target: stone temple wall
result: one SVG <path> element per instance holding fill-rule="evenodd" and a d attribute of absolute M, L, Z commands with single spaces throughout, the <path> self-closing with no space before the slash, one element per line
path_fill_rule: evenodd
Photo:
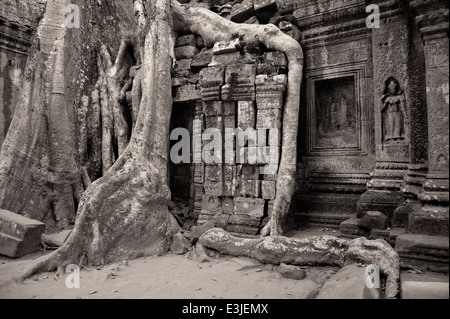
<path fill-rule="evenodd" d="M 193 150 L 192 159 L 204 158 L 203 152 L 216 156 L 216 160 L 192 164 L 192 189 L 191 196 L 194 214 L 198 219 L 197 223 L 202 224 L 214 219 L 219 226 L 231 232 L 252 235 L 256 235 L 267 220 L 268 207 L 275 196 L 276 186 L 276 171 L 269 174 L 261 174 L 260 168 L 270 164 L 269 160 L 272 149 L 273 160 L 277 161 L 280 155 L 281 129 L 284 95 L 286 87 L 287 61 L 283 52 L 270 52 L 259 47 L 246 47 L 237 39 L 230 42 L 220 42 L 215 44 L 213 48 L 204 48 L 202 39 L 193 34 L 180 36 L 177 40 L 175 51 L 177 62 L 173 76 L 175 109 L 181 103 L 187 106 L 194 100 L 196 104 L 195 118 L 201 124 L 201 133 L 206 129 L 216 128 L 221 133 L 218 137 L 223 147 L 222 153 L 208 151 L 208 144 L 213 140 L 207 139 L 199 142 L 199 148 Z M 252 129 L 265 136 L 246 136 L 240 149 L 236 146 L 237 140 L 236 136 L 227 137 L 225 128 L 233 131 L 238 128 L 243 130 Z M 274 129 L 278 129 L 270 140 L 268 131 L 256 131 L 260 129 Z M 264 138 L 266 147 L 261 147 L 258 155 L 258 138 Z"/>
<path fill-rule="evenodd" d="M 31 47 L 33 34 L 35 33 L 38 20 L 43 11 L 45 6 L 43 1 L 10 0 L 0 4 L 0 148 L 2 144 L 7 131 L 11 122 L 12 118 L 18 98 L 19 90 L 23 76 L 29 48 Z"/>

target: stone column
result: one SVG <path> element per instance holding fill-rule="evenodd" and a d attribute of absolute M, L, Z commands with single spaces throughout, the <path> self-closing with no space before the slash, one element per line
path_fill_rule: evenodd
<path fill-rule="evenodd" d="M 415 15 L 415 20 L 422 36 L 426 67 L 426 92 L 428 127 L 428 172 L 423 188 L 418 197 L 423 204 L 421 208 L 414 211 L 409 217 L 408 230 L 413 233 L 420 233 L 449 236 L 449 167 L 448 163 L 449 155 L 449 53 L 448 20 L 449 15 L 448 2 L 443 0 L 416 0 L 409 3 Z"/>
<path fill-rule="evenodd" d="M 400 1 L 374 1 L 380 8 L 381 15 L 380 20 L 380 28 L 372 28 L 372 43 L 374 78 L 374 108 L 376 152 L 376 166 L 371 181 L 367 183 L 368 190 L 360 198 L 357 205 L 357 217 L 362 218 L 369 211 L 380 211 L 392 220 L 396 208 L 406 200 L 400 190 L 410 162 L 410 147 L 411 143 L 410 126 L 411 97 L 409 93 L 408 56 L 408 26 L 405 14 L 401 9 Z"/>

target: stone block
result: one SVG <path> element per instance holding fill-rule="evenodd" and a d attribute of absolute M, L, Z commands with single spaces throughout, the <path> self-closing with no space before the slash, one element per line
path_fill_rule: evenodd
<path fill-rule="evenodd" d="M 222 209 L 224 214 L 228 214 L 229 215 L 233 214 L 234 210 L 234 201 L 233 197 L 223 197 L 222 200 Z"/>
<path fill-rule="evenodd" d="M 238 38 L 237 38 L 230 41 L 220 41 L 215 43 L 213 47 L 213 55 L 219 55 L 233 53 L 237 52 L 239 47 L 240 47 L 240 42 Z"/>
<path fill-rule="evenodd" d="M 230 224 L 226 226 L 226 231 L 230 232 L 243 234 L 254 235 L 258 234 L 258 233 L 260 229 L 259 227 L 254 227 L 242 225 L 234 225 Z"/>
<path fill-rule="evenodd" d="M 175 58 L 178 60 L 185 59 L 192 59 L 195 55 L 199 53 L 198 48 L 197 50 L 196 46 L 190 45 L 186 45 L 184 46 L 176 47 L 174 50 L 175 54 Z"/>
<path fill-rule="evenodd" d="M 232 101 L 226 101 L 224 102 L 223 103 L 223 115 L 226 116 L 236 115 L 236 103 Z M 235 126 L 232 127 L 235 128 Z"/>
<path fill-rule="evenodd" d="M 281 263 L 278 268 L 277 271 L 285 278 L 297 280 L 301 280 L 305 278 L 306 276 L 306 271 L 297 266 L 290 265 L 284 264 L 286 263 Z"/>
<path fill-rule="evenodd" d="M 351 264 L 345 266 L 327 280 L 321 289 L 316 299 L 383 299 L 383 295 L 381 287 L 379 288 L 368 288 L 366 285 L 366 281 L 368 274 L 366 271 L 366 267 L 361 267 L 356 264 Z"/>
<path fill-rule="evenodd" d="M 230 12 L 230 17 L 233 22 L 241 23 L 244 22 L 254 15 L 255 15 L 255 12 L 253 4 L 253 0 L 244 0 L 240 3 L 238 3 L 234 4 Z"/>
<path fill-rule="evenodd" d="M 256 217 L 262 217 L 264 216 L 264 212 L 265 200 L 263 199 L 256 198 L 252 198 L 236 197 L 235 199 L 234 214 L 242 215 L 246 215 Z"/>
<path fill-rule="evenodd" d="M 210 50 L 206 50 L 204 49 L 197 54 L 192 58 L 191 67 L 192 72 L 196 72 L 195 73 L 199 72 L 204 68 L 208 67 L 208 66 L 212 61 L 213 54 L 211 48 Z"/>
<path fill-rule="evenodd" d="M 222 181 L 222 165 L 208 165 L 206 166 L 205 167 L 205 177 L 206 181 L 218 182 Z"/>
<path fill-rule="evenodd" d="M 258 109 L 257 114 L 256 128 L 263 128 L 267 129 L 276 128 L 280 130 L 281 129 L 282 111 L 281 109 Z"/>
<path fill-rule="evenodd" d="M 177 233 L 172 236 L 169 248 L 170 248 L 170 251 L 174 254 L 180 255 L 186 253 L 191 247 L 192 246 L 188 239 L 180 233 Z"/>
<path fill-rule="evenodd" d="M 234 214 L 229 217 L 228 222 L 229 224 L 236 225 L 241 225 L 253 227 L 259 227 L 261 223 L 261 217 L 254 217 L 246 215 L 240 215 Z"/>
<path fill-rule="evenodd" d="M 212 195 L 221 196 L 222 194 L 222 182 L 219 182 L 205 181 L 204 186 L 205 195 Z"/>
<path fill-rule="evenodd" d="M 222 195 L 225 196 L 235 196 L 236 188 L 236 166 L 224 165 L 223 168 L 223 188 Z"/>
<path fill-rule="evenodd" d="M 215 100 L 221 100 L 220 96 L 221 92 L 221 87 L 224 82 L 224 71 L 223 67 L 219 66 L 215 66 L 213 67 L 209 67 L 201 69 L 199 73 L 200 76 L 199 83 L 201 87 L 201 97 L 204 101 Z"/>
<path fill-rule="evenodd" d="M 45 230 L 45 224 L 36 220 L 30 219 L 6 210 L 0 210 L 0 254 L 15 258 L 20 257 L 35 252 L 38 248 L 41 238 L 41 237 Z"/>
<path fill-rule="evenodd" d="M 216 65 L 226 66 L 237 62 L 242 59 L 241 58 L 241 54 L 238 52 L 233 52 L 231 53 L 222 54 L 216 55 L 212 55 L 212 60 L 209 66 L 218 66 Z"/>
<path fill-rule="evenodd" d="M 255 124 L 256 116 L 255 106 L 253 101 L 238 101 L 238 107 L 237 126 L 243 130 L 245 130 L 249 128 L 255 128 Z"/>
<path fill-rule="evenodd" d="M 193 84 L 187 84 L 175 88 L 175 95 L 173 99 L 173 102 L 180 102 L 197 101 L 201 99 L 201 92 L 197 85 Z"/>
<path fill-rule="evenodd" d="M 175 67 L 173 72 L 176 74 L 181 73 L 179 72 L 187 70 L 189 71 L 191 68 L 192 59 L 188 58 L 184 58 L 186 59 L 181 59 L 177 60 Z M 188 75 L 190 73 L 187 73 L 187 74 Z"/>
<path fill-rule="evenodd" d="M 62 246 L 69 236 L 72 230 L 68 229 L 69 230 L 65 230 L 58 233 L 50 234 L 42 234 L 41 238 L 41 242 L 42 241 L 48 245 L 60 247 Z"/>
<path fill-rule="evenodd" d="M 216 128 L 222 131 L 222 116 L 206 116 L 205 119 L 205 129 L 212 128 Z M 204 145 L 208 144 L 209 142 L 208 140 L 204 140 L 205 144 Z"/>
<path fill-rule="evenodd" d="M 361 222 L 362 220 L 361 219 L 357 219 L 356 216 L 345 221 L 340 224 L 340 231 L 344 236 L 349 235 L 350 237 L 354 237 L 369 236 L 370 232 L 370 231 L 371 230 L 366 227 L 362 226 Z"/>
<path fill-rule="evenodd" d="M 423 274 L 413 274 L 405 272 L 400 273 L 400 285 L 401 289 L 400 294 L 400 299 L 449 299 L 449 279 L 448 275 L 439 274 L 430 272 Z"/>
<path fill-rule="evenodd" d="M 242 165 L 239 170 L 238 173 L 240 177 L 241 178 L 245 180 L 258 180 L 259 176 L 259 169 L 257 166 L 247 165 Z"/>
<path fill-rule="evenodd" d="M 261 189 L 262 197 L 269 200 L 274 199 L 276 194 L 276 181 L 269 181 L 265 180 L 261 182 Z"/>
<path fill-rule="evenodd" d="M 261 185 L 260 181 L 256 180 L 249 180 L 241 179 L 239 185 L 239 196 L 246 197 L 254 197 L 256 198 L 260 196 L 260 185 Z"/>
<path fill-rule="evenodd" d="M 364 216 L 362 219 L 361 224 L 363 226 L 370 229 L 379 229 L 383 230 L 390 226 L 388 218 L 382 213 L 377 211 L 368 211 Z"/>
<path fill-rule="evenodd" d="M 179 47 L 188 45 L 195 46 L 197 45 L 197 36 L 194 34 L 188 34 L 186 35 L 185 35 L 177 37 L 175 44 L 175 47 Z"/>
<path fill-rule="evenodd" d="M 274 66 L 278 66 L 287 67 L 287 61 L 286 57 L 284 53 L 279 51 L 274 51 L 276 52 L 268 52 L 264 53 L 264 62 L 268 63 Z"/>
<path fill-rule="evenodd" d="M 205 116 L 209 117 L 210 116 L 220 116 L 222 113 L 223 102 L 221 101 L 207 101 L 203 103 L 204 107 L 203 108 Z"/>
<path fill-rule="evenodd" d="M 217 216 L 213 219 L 216 221 L 216 227 L 223 228 L 221 229 L 226 229 L 227 224 L 228 226 L 229 217 L 230 219 L 230 214 L 221 214 Z"/>

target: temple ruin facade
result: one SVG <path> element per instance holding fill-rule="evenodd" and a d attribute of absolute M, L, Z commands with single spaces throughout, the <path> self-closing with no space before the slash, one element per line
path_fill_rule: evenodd
<path fill-rule="evenodd" d="M 251 0 L 235 1 L 218 0 L 212 10 L 237 23 L 263 24 L 272 23 L 301 44 L 304 54 L 304 65 L 297 140 L 289 141 L 297 144 L 297 171 L 296 190 L 283 226 L 284 231 L 308 227 L 331 228 L 344 238 L 366 237 L 370 239 L 382 238 L 394 247 L 400 256 L 402 267 L 448 273 L 449 199 L 449 65 L 448 2 L 443 0 L 386 0 L 374 1 L 352 0 L 325 1 L 321 0 Z M 284 53 L 270 50 L 261 45 L 243 44 L 238 37 L 229 42 L 207 43 L 197 34 L 178 34 L 175 45 L 176 64 L 172 72 L 172 88 L 173 104 L 171 128 L 184 127 L 194 136 L 195 123 L 201 123 L 201 131 L 212 127 L 219 132 L 223 147 L 220 161 L 197 163 L 192 159 L 202 157 L 209 140 L 198 141 L 203 147 L 195 149 L 191 140 L 191 163 L 170 163 L 170 185 L 172 197 L 184 202 L 189 209 L 185 214 L 198 226 L 214 220 L 215 224 L 238 237 L 257 237 L 270 218 L 269 214 L 277 189 L 277 173 L 262 174 L 260 169 L 266 165 L 272 151 L 276 164 L 285 146 L 282 141 L 285 99 L 289 66 Z M 23 2 L 23 11 L 0 11 L 0 146 L 9 127 L 17 101 L 26 60 L 37 25 L 30 17 L 41 7 Z M 261 135 L 264 129 L 279 129 L 276 139 L 265 135 L 266 145 L 260 148 L 251 136 L 246 137 L 242 148 L 236 148 L 236 140 L 225 139 L 226 128 L 254 129 Z M 129 90 L 125 95 L 128 106 L 133 109 L 131 94 Z M 231 156 L 224 153 L 227 147 L 239 151 Z M 236 161 L 237 156 L 243 157 L 243 162 Z"/>

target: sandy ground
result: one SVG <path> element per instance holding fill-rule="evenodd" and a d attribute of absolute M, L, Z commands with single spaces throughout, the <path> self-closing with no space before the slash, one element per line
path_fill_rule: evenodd
<path fill-rule="evenodd" d="M 180 256 L 169 254 L 165 256 L 141 258 L 122 263 L 86 270 L 82 269 L 79 289 L 66 287 L 65 282 L 68 275 L 58 281 L 54 279 L 54 273 L 42 273 L 34 276 L 20 284 L 16 284 L 10 280 L 30 261 L 0 261 L 0 299 L 26 299 L 33 298 L 56 299 L 60 298 L 69 299 L 88 299 L 97 298 L 118 299 L 122 298 L 195 299 L 199 298 L 206 299 L 222 298 L 227 299 L 251 299 L 255 298 L 278 299 L 292 298 L 297 299 L 305 299 L 327 276 L 338 269 L 330 267 L 316 267 L 306 268 L 307 278 L 298 281 L 284 278 L 276 271 L 277 266 L 261 264 L 257 261 L 246 258 L 237 258 L 225 256 L 221 256 L 206 263 L 199 263 L 188 258 L 184 255 Z M 42 254 L 33 254 L 32 259 L 37 257 Z"/>
<path fill-rule="evenodd" d="M 302 280 L 284 279 L 277 271 L 277 265 L 265 265 L 248 258 L 237 258 L 223 255 L 216 258 L 211 258 L 211 262 L 201 263 L 189 258 L 188 254 L 179 256 L 170 254 L 158 257 L 146 257 L 97 268 L 81 269 L 80 289 L 66 287 L 66 279 L 70 273 L 58 280 L 54 279 L 54 273 L 43 273 L 33 276 L 22 283 L 16 284 L 12 279 L 33 260 L 43 255 L 43 251 L 17 259 L 13 259 L 0 256 L 0 299 L 27 299 L 31 298 L 44 299 L 81 299 L 104 298 L 109 299 L 122 298 L 193 299 L 251 299 L 255 298 L 274 299 L 285 299 L 289 298 L 300 299 L 309 298 L 318 287 L 333 273 L 339 269 L 334 267 L 306 267 L 307 277 Z M 325 234 L 336 235 L 335 233 L 320 231 L 316 230 L 291 231 L 289 236 L 300 237 Z"/>

